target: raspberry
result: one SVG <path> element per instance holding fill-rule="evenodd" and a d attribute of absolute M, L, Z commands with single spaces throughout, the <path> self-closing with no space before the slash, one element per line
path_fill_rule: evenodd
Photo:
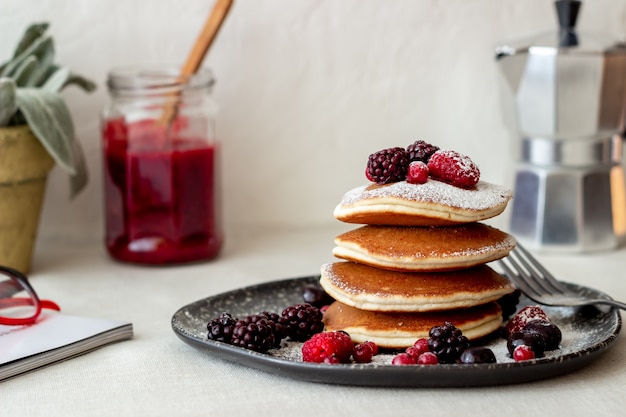
<path fill-rule="evenodd" d="M 348 363 L 353 352 L 354 345 L 350 337 L 344 332 L 322 332 L 314 335 L 302 345 L 302 353 L 303 361 L 308 362 L 323 363 Z"/>
<path fill-rule="evenodd" d="M 430 365 L 434 365 L 439 363 L 437 356 L 434 353 L 430 352 L 425 352 L 418 356 L 417 364 Z"/>
<path fill-rule="evenodd" d="M 429 333 L 428 346 L 430 351 L 436 355 L 440 363 L 455 363 L 465 349 L 469 348 L 469 342 L 467 337 L 463 336 L 461 330 L 457 328 L 450 322 L 446 322 L 441 326 L 434 326 Z"/>
<path fill-rule="evenodd" d="M 407 151 L 403 148 L 397 147 L 382 150 L 369 155 L 366 172 L 367 178 L 378 184 L 386 184 L 405 180 L 409 163 Z"/>
<path fill-rule="evenodd" d="M 306 341 L 314 335 L 323 331 L 324 327 L 322 320 L 323 315 L 318 308 L 306 303 L 301 304 L 296 304 L 286 308 L 281 315 L 281 322 L 287 329 L 287 333 L 290 338 L 295 341 Z"/>
<path fill-rule="evenodd" d="M 258 315 L 252 315 L 239 320 L 235 323 L 232 336 L 231 344 L 259 352 L 263 353 L 275 346 L 276 342 L 274 331 L 274 327 L 265 317 Z"/>
<path fill-rule="evenodd" d="M 231 342 L 232 334 L 236 321 L 230 313 L 224 312 L 219 317 L 208 322 L 207 327 L 208 332 L 207 337 L 208 339 L 213 340 L 229 343 Z"/>
<path fill-rule="evenodd" d="M 366 343 L 354 345 L 352 356 L 355 362 L 360 363 L 370 363 L 374 355 L 374 351 L 370 344 L 366 342 Z"/>
<path fill-rule="evenodd" d="M 407 172 L 407 176 L 406 181 L 413 184 L 423 184 L 427 182 L 429 174 L 429 171 L 427 166 L 424 162 L 420 161 L 414 161 L 409 164 Z"/>
<path fill-rule="evenodd" d="M 418 140 L 406 148 L 409 160 L 409 163 L 415 161 L 421 161 L 427 163 L 430 158 L 435 152 L 439 150 L 439 147 L 430 144 L 422 140 Z"/>
<path fill-rule="evenodd" d="M 405 352 L 406 353 L 400 353 L 394 356 L 392 360 L 392 365 L 414 365 L 417 363 L 415 358 L 409 354 Z"/>
<path fill-rule="evenodd" d="M 468 157 L 457 152 L 449 150 L 439 150 L 432 155 L 427 165 L 432 178 L 461 188 L 472 188 L 478 183 L 480 176 L 480 172 L 476 164 Z"/>
<path fill-rule="evenodd" d="M 535 359 L 535 355 L 533 351 L 529 346 L 525 345 L 520 345 L 515 348 L 515 349 L 513 353 L 513 357 L 516 362 L 527 360 Z"/>
<path fill-rule="evenodd" d="M 517 313 L 509 322 L 505 328 L 506 336 L 510 335 L 517 332 L 521 332 L 525 325 L 530 322 L 534 320 L 542 320 L 550 322 L 550 320 L 545 312 L 541 307 L 537 306 L 526 306 Z"/>

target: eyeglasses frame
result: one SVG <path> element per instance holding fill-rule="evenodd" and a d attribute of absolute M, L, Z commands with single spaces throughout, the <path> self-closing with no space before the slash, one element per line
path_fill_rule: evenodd
<path fill-rule="evenodd" d="M 60 307 L 55 302 L 48 300 L 41 300 L 25 275 L 19 271 L 9 267 L 4 266 L 0 266 L 0 273 L 8 277 L 11 280 L 0 284 L 0 314 L 0 324 L 5 325 L 31 325 L 35 323 L 40 315 L 43 308 L 60 311 Z M 33 305 L 35 309 L 33 316 L 20 318 L 4 317 L 1 314 L 2 308 L 20 306 L 23 305 Z M 24 289 L 29 294 L 30 298 L 22 297 L 17 297 L 11 298 L 12 295 Z M 12 281 L 19 285 L 11 285 Z"/>

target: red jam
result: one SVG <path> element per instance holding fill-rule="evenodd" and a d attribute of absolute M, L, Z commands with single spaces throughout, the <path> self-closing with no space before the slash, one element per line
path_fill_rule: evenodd
<path fill-rule="evenodd" d="M 152 120 L 140 121 L 127 124 L 121 119 L 107 120 L 103 130 L 106 227 L 106 247 L 113 258 L 127 262 L 147 264 L 172 264 L 206 260 L 216 257 L 221 249 L 223 237 L 219 221 L 216 173 L 216 145 L 202 138 L 183 138 L 177 133 L 184 122 L 179 119 L 170 126 L 169 141 L 165 128 Z"/>

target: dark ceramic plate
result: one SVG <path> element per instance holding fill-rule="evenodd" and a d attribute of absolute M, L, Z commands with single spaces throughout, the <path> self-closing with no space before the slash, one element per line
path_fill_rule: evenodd
<path fill-rule="evenodd" d="M 371 386 L 422 387 L 445 387 L 484 386 L 519 383 L 548 378 L 574 371 L 588 364 L 612 347 L 621 329 L 621 318 L 617 309 L 601 311 L 593 307 L 578 308 L 552 307 L 543 307 L 552 320 L 561 328 L 563 334 L 562 349 L 549 352 L 543 358 L 516 363 L 508 357 L 504 339 L 493 337 L 480 343 L 494 350 L 498 361 L 496 364 L 395 366 L 390 364 L 393 352 L 378 354 L 370 364 L 349 364 L 333 365 L 306 363 L 301 361 L 300 351 L 301 343 L 289 342 L 283 347 L 264 354 L 206 339 L 206 323 L 226 310 L 238 318 L 263 311 L 280 313 L 287 306 L 302 302 L 302 286 L 318 282 L 319 275 L 271 282 L 235 290 L 200 300 L 179 309 L 172 317 L 172 327 L 177 336 L 193 347 L 204 350 L 223 359 L 279 375 L 303 380 L 326 383 Z M 578 291 L 602 297 L 607 296 L 589 288 L 568 284 Z M 522 297 L 518 308 L 532 303 Z"/>

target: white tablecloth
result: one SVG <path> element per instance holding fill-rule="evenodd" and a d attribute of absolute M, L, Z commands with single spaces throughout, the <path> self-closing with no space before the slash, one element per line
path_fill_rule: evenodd
<path fill-rule="evenodd" d="M 201 298 L 244 286 L 278 279 L 317 274 L 321 264 L 332 260 L 333 237 L 343 230 L 338 226 L 295 230 L 250 231 L 230 234 L 222 256 L 213 262 L 177 267 L 145 267 L 122 264 L 110 260 L 100 242 L 39 242 L 31 280 L 41 297 L 56 300 L 68 314 L 100 317 L 133 321 L 135 339 L 108 346 L 76 358 L 0 383 L 0 416 L 190 416 L 194 415 L 309 416 L 351 415 L 365 417 L 432 415 L 463 416 L 559 415 L 578 416 L 620 416 L 626 408 L 626 341 L 622 335 L 611 350 L 584 369 L 556 378 L 523 384 L 485 388 L 423 389 L 370 388 L 312 383 L 279 376 L 223 361 L 178 340 L 170 326 L 171 315 L 180 307 Z M 597 288 L 626 301 L 626 250 L 589 255 L 544 255 L 538 256 L 555 274 L 565 280 Z"/>

